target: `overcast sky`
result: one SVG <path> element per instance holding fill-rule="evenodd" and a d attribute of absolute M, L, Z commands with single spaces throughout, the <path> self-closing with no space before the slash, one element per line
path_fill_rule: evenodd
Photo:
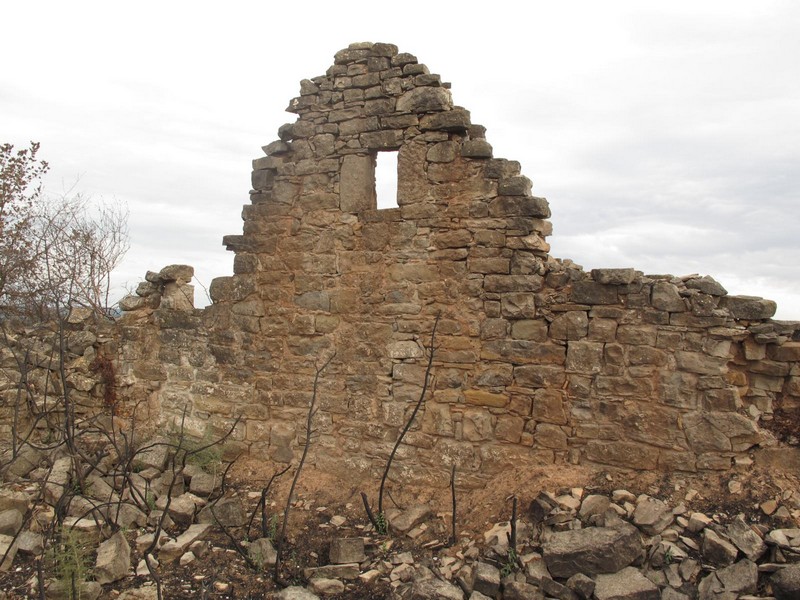
<path fill-rule="evenodd" d="M 0 25 L 4 55 L 0 72 L 0 140 L 22 147 L 34 139 L 51 166 L 46 188 L 55 193 L 70 188 L 106 201 L 125 202 L 130 212 L 131 249 L 115 280 L 134 287 L 146 272 L 175 262 L 192 264 L 201 283 L 232 272 L 233 255 L 221 246 L 222 235 L 241 232 L 241 206 L 249 201 L 250 163 L 294 115 L 283 112 L 302 79 L 324 74 L 336 51 L 355 41 L 391 41 L 452 83 L 454 102 L 471 110 L 473 122 L 484 125 L 496 156 L 520 161 L 537 194 L 549 198 L 553 216 L 552 254 L 591 268 L 633 266 L 648 273 L 711 274 L 732 293 L 763 296 L 778 301 L 778 318 L 800 320 L 800 3 L 791 1 L 477 2 L 198 2 L 27 2 L 0 3 Z M 198 287 L 197 304 L 206 303 Z"/>

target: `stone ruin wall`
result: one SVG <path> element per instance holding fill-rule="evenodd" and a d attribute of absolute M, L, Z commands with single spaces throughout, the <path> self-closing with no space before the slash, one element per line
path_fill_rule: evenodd
<path fill-rule="evenodd" d="M 645 275 L 633 269 L 597 269 L 587 273 L 570 261 L 551 258 L 546 240 L 551 231 L 549 202 L 531 194 L 531 184 L 516 162 L 493 157 L 482 126 L 471 123 L 469 111 L 453 105 L 449 87 L 413 57 L 388 44 L 356 44 L 339 52 L 325 75 L 301 82 L 301 93 L 288 108 L 298 119 L 280 128 L 278 140 L 264 147 L 266 155 L 253 161 L 251 201 L 243 210 L 243 234 L 225 236 L 224 243 L 235 252 L 234 276 L 215 279 L 209 290 L 214 304 L 202 310 L 192 309 L 189 268 L 171 267 L 155 274 L 121 305 L 127 310 L 118 322 L 118 385 L 129 402 L 143 401 L 165 423 L 184 419 L 189 432 L 224 431 L 241 414 L 231 446 L 282 463 L 296 461 L 305 438 L 304 423 L 312 394 L 315 366 L 336 352 L 320 381 L 312 460 L 320 467 L 343 473 L 377 476 L 421 392 L 433 324 L 438 314 L 432 382 L 423 407 L 398 454 L 392 478 L 405 482 L 447 486 L 451 464 L 458 464 L 462 486 L 478 486 L 508 467 L 560 463 L 609 465 L 639 469 L 720 470 L 755 459 L 774 465 L 800 464 L 795 446 L 800 398 L 800 323 L 771 321 L 776 304 L 760 298 L 731 296 L 711 277 Z M 398 151 L 398 208 L 376 209 L 374 170 L 376 152 Z"/>

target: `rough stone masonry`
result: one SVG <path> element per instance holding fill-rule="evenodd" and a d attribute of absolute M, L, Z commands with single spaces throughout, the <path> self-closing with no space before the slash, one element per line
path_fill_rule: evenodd
<path fill-rule="evenodd" d="M 483 126 L 471 123 L 469 110 L 454 105 L 448 83 L 392 44 L 358 43 L 338 52 L 326 74 L 302 81 L 287 110 L 297 115 L 253 163 L 251 201 L 243 208 L 243 233 L 223 238 L 235 255 L 233 276 L 215 279 L 209 290 L 214 304 L 200 311 L 191 306 L 191 269 L 171 267 L 155 275 L 121 305 L 127 310 L 119 321 L 119 382 L 128 400 L 145 400 L 163 422 L 175 422 L 186 408 L 186 425 L 199 435 L 209 426 L 221 430 L 243 416 L 234 434 L 237 447 L 279 462 L 291 462 L 305 442 L 304 422 L 312 393 L 315 368 L 336 352 L 321 378 L 312 461 L 337 473 L 378 474 L 421 392 L 434 320 L 441 314 L 434 345 L 432 381 L 424 406 L 400 449 L 392 476 L 397 481 L 447 486 L 451 464 L 458 464 L 461 486 L 477 486 L 509 466 L 550 463 L 590 463 L 642 469 L 721 470 L 754 460 L 767 464 L 800 465 L 795 434 L 800 396 L 800 323 L 772 321 L 776 303 L 757 297 L 731 296 L 710 276 L 646 275 L 632 268 L 591 270 L 549 256 L 550 208 L 546 199 L 534 196 L 518 162 L 494 157 Z M 397 208 L 376 209 L 375 162 L 378 152 L 398 153 Z"/>

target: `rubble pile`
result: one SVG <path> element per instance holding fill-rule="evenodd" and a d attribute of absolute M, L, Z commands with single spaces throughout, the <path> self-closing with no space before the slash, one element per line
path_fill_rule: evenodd
<path fill-rule="evenodd" d="M 619 489 L 609 493 L 575 488 L 519 496 L 520 516 L 513 522 L 489 523 L 481 536 L 459 531 L 454 544 L 450 539 L 451 515 L 430 504 L 415 504 L 386 510 L 387 534 L 379 535 L 355 506 L 347 505 L 351 514 L 315 504 L 313 497 L 293 501 L 296 531 L 287 540 L 295 553 L 304 551 L 298 539 L 310 532 L 325 539 L 324 552 L 308 551 L 291 585 L 280 590 L 270 578 L 277 557 L 274 524 L 270 536 L 248 538 L 260 491 L 242 487 L 223 490 L 218 466 L 204 469 L 191 463 L 176 472 L 170 459 L 171 443 L 161 437 L 146 444 L 147 451 L 137 453 L 128 478 L 120 478 L 108 460 L 85 479 L 83 490 L 64 495 L 76 486 L 68 458 L 5 472 L 6 481 L 0 489 L 0 553 L 4 575 L 24 569 L 57 543 L 52 536 L 60 519 L 60 531 L 77 532 L 86 545 L 86 576 L 79 582 L 81 598 L 100 598 L 117 589 L 121 598 L 155 598 L 154 574 L 185 573 L 187 589 L 206 578 L 206 563 L 228 562 L 241 578 L 263 582 L 261 598 L 335 598 L 388 597 L 405 600 L 437 599 L 556 600 L 783 600 L 800 596 L 800 497 L 790 488 L 755 505 L 740 500 L 734 512 L 723 507 L 714 512 L 700 510 L 703 499 L 689 484 L 669 500 Z M 48 598 L 69 598 L 69 587 L 55 568 L 46 570 Z M 203 584 L 221 598 L 236 597 L 236 584 L 220 576 Z M 22 589 L 30 597 L 36 593 L 37 574 L 34 569 Z M 727 484 L 731 498 L 742 497 L 741 484 L 734 478 Z M 273 503 L 270 514 L 281 512 Z"/>

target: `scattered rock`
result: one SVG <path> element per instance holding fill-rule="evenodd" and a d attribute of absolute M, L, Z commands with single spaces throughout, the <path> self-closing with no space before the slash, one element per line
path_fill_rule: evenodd
<path fill-rule="evenodd" d="M 325 596 L 330 595 L 338 595 L 343 593 L 345 589 L 345 586 L 343 582 L 336 579 L 318 578 L 314 578 L 309 581 L 309 587 L 312 592 L 316 594 Z"/>
<path fill-rule="evenodd" d="M 547 597 L 556 598 L 560 600 L 578 600 L 577 594 L 572 590 L 566 586 L 548 577 L 540 579 L 540 587 Z"/>
<path fill-rule="evenodd" d="M 118 531 L 112 537 L 100 544 L 98 548 L 94 574 L 96 581 L 101 584 L 106 584 L 119 580 L 127 575 L 131 565 L 130 547 L 122 532 Z"/>
<path fill-rule="evenodd" d="M 41 554 L 44 546 L 43 535 L 29 531 L 24 531 L 17 537 L 17 543 L 18 551 L 22 554 L 33 556 Z"/>
<path fill-rule="evenodd" d="M 210 524 L 193 524 L 183 533 L 174 540 L 170 540 L 163 544 L 159 551 L 158 556 L 161 562 L 169 562 L 178 558 L 185 552 L 190 545 L 204 535 L 210 528 Z"/>
<path fill-rule="evenodd" d="M 215 490 L 219 481 L 214 475 L 202 471 L 192 476 L 189 488 L 190 492 L 197 495 L 207 497 Z"/>
<path fill-rule="evenodd" d="M 425 579 L 415 581 L 412 585 L 409 600 L 463 600 L 464 594 L 460 588 L 447 582 L 436 579 Z"/>
<path fill-rule="evenodd" d="M 709 564 L 719 567 L 724 567 L 732 564 L 736 559 L 738 552 L 737 548 L 732 544 L 723 538 L 710 528 L 703 529 L 702 555 Z"/>
<path fill-rule="evenodd" d="M 727 529 L 727 534 L 733 544 L 744 553 L 747 558 L 752 561 L 756 561 L 766 552 L 767 548 L 760 536 L 747 524 L 741 516 L 737 516 Z"/>
<path fill-rule="evenodd" d="M 5 488 L 0 490 L 0 511 L 16 510 L 23 514 L 27 511 L 30 500 L 29 496 L 25 492 L 16 491 Z"/>
<path fill-rule="evenodd" d="M 157 600 L 158 597 L 156 588 L 153 586 L 146 586 L 140 588 L 130 589 L 124 592 L 119 596 L 118 600 Z"/>
<path fill-rule="evenodd" d="M 774 595 L 776 600 L 795 600 L 800 598 L 800 564 L 793 564 L 779 570 L 774 573 L 770 578 Z"/>
<path fill-rule="evenodd" d="M 637 503 L 633 516 L 633 522 L 645 533 L 649 535 L 656 535 L 660 533 L 672 523 L 674 516 L 671 509 L 663 501 L 649 497 L 643 497 Z"/>
<path fill-rule="evenodd" d="M 247 517 L 241 500 L 237 497 L 223 497 L 218 502 L 207 505 L 199 514 L 197 520 L 200 523 L 206 523 L 219 524 L 226 527 L 238 527 L 246 524 Z"/>
<path fill-rule="evenodd" d="M 332 540 L 329 554 L 330 562 L 334 564 L 360 563 L 367 559 L 364 550 L 364 542 L 362 538 L 339 538 Z"/>
<path fill-rule="evenodd" d="M 582 573 L 577 573 L 568 579 L 566 583 L 567 587 L 574 591 L 578 596 L 584 600 L 589 600 L 593 594 L 596 584 L 594 581 Z"/>
<path fill-rule="evenodd" d="M 418 504 L 410 507 L 393 518 L 389 522 L 391 527 L 401 533 L 405 533 L 421 523 L 429 517 L 432 513 L 431 507 L 426 504 Z"/>
<path fill-rule="evenodd" d="M 643 549 L 639 532 L 636 528 L 626 524 L 618 529 L 596 527 L 572 531 L 558 532 L 553 534 L 550 539 L 543 544 L 543 559 L 550 573 L 555 577 L 568 578 L 581 572 L 587 575 L 595 575 L 599 573 L 614 573 L 629 565 L 641 555 Z"/>
<path fill-rule="evenodd" d="M 5 557 L 0 564 L 0 572 L 9 570 L 10 569 L 16 555 L 18 547 L 16 543 L 14 543 L 14 538 L 11 536 L 0 534 L 0 558 Z"/>
<path fill-rule="evenodd" d="M 59 580 L 55 580 L 48 583 L 46 592 L 48 600 L 71 600 L 73 596 L 70 582 Z M 102 592 L 102 587 L 97 581 L 83 581 L 78 584 L 78 592 L 80 600 L 96 600 Z"/>
<path fill-rule="evenodd" d="M 275 600 L 319 600 L 319 596 L 298 585 L 293 585 L 283 589 L 279 592 L 274 592 L 266 597 Z"/>
<path fill-rule="evenodd" d="M 170 443 L 166 438 L 160 437 L 155 437 L 150 440 L 141 447 L 136 453 L 132 463 L 133 471 L 140 471 L 150 467 L 160 470 L 164 470 L 171 448 Z"/>
<path fill-rule="evenodd" d="M 473 568 L 473 572 L 472 589 L 488 596 L 493 597 L 498 593 L 500 586 L 500 572 L 498 568 L 485 562 L 477 562 Z"/>
<path fill-rule="evenodd" d="M 0 512 L 0 534 L 14 537 L 19 532 L 22 527 L 23 521 L 23 514 L 15 508 L 13 508 Z"/>
<path fill-rule="evenodd" d="M 350 580 L 357 579 L 360 573 L 359 564 L 355 564 L 333 565 L 329 565 L 304 569 L 304 576 L 306 579 L 317 578 L 326 578 Z"/>
<path fill-rule="evenodd" d="M 660 600 L 661 596 L 657 587 L 634 567 L 627 567 L 616 573 L 598 575 L 595 580 L 596 584 L 594 595 L 597 600 Z"/>
<path fill-rule="evenodd" d="M 579 513 L 581 520 L 586 521 L 591 517 L 595 515 L 602 515 L 609 508 L 611 501 L 607 496 L 601 495 L 589 495 L 582 501 Z"/>
<path fill-rule="evenodd" d="M 262 568 L 266 566 L 274 566 L 277 560 L 277 552 L 272 542 L 269 538 L 259 538 L 250 543 L 248 550 L 249 557 L 254 563 Z"/>
<path fill-rule="evenodd" d="M 705 577 L 700 583 L 698 589 L 700 600 L 725 600 L 729 598 L 736 598 L 741 594 L 751 594 L 756 592 L 758 577 L 758 567 L 752 562 L 748 560 L 743 560 L 730 566 L 712 573 Z"/>
<path fill-rule="evenodd" d="M 184 493 L 172 499 L 167 510 L 170 516 L 177 525 L 182 526 L 188 526 L 194 521 L 197 505 L 195 501 L 195 496 L 188 493 Z"/>
<path fill-rule="evenodd" d="M 760 506 L 762 512 L 768 516 L 772 515 L 776 511 L 778 507 L 777 503 L 773 498 L 764 502 Z"/>

